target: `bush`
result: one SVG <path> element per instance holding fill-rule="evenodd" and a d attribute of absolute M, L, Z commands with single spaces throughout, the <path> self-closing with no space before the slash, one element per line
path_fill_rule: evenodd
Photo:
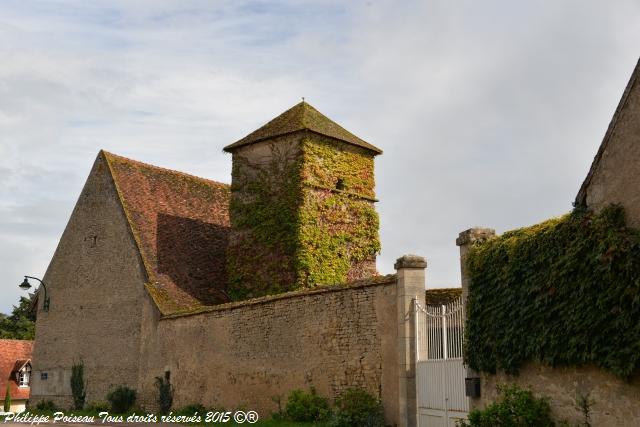
<path fill-rule="evenodd" d="M 4 404 L 4 412 L 10 412 L 11 406 L 11 394 L 10 383 L 7 383 Z"/>
<path fill-rule="evenodd" d="M 500 394 L 500 399 L 490 404 L 483 409 L 475 409 L 470 412 L 468 417 L 468 421 L 463 421 L 458 425 L 461 427 L 489 427 L 502 426 L 525 427 L 553 427 L 555 424 L 551 417 L 551 410 L 548 402 L 546 398 L 536 398 L 530 390 L 524 390 L 516 386 L 498 386 L 498 390 Z"/>
<path fill-rule="evenodd" d="M 120 386 L 112 391 L 107 395 L 107 399 L 111 404 L 111 412 L 119 414 L 123 414 L 128 413 L 135 404 L 137 396 L 136 395 L 136 391 L 128 387 L 124 386 Z"/>
<path fill-rule="evenodd" d="M 285 410 L 286 415 L 294 421 L 303 422 L 307 422 L 320 421 L 328 418 L 330 413 L 328 401 L 327 399 L 317 395 L 315 388 L 312 387 L 309 393 L 303 391 L 298 389 L 292 391 L 289 395 Z"/>
<path fill-rule="evenodd" d="M 161 414 L 165 414 L 169 412 L 172 406 L 173 400 L 173 387 L 170 382 L 170 372 L 166 370 L 164 377 L 156 377 L 156 386 L 158 389 L 158 402 Z"/>
<path fill-rule="evenodd" d="M 57 406 L 50 400 L 43 400 L 39 402 L 38 402 L 36 406 L 36 410 L 38 411 L 49 412 L 54 412 L 58 410 Z"/>
<path fill-rule="evenodd" d="M 92 413 L 94 413 L 98 414 L 101 412 L 108 412 L 110 408 L 110 407 L 109 403 L 105 402 L 92 402 L 87 405 L 86 410 Z"/>
<path fill-rule="evenodd" d="M 203 405 L 199 404 L 191 404 L 186 406 L 175 411 L 174 412 L 175 415 L 179 415 L 192 416 L 196 413 L 200 414 L 201 415 L 206 414 L 207 410 Z"/>
<path fill-rule="evenodd" d="M 84 366 L 82 362 L 81 363 L 72 365 L 72 372 L 70 382 L 73 397 L 74 405 L 74 410 L 82 410 L 84 407 L 86 395 L 86 384 L 84 380 Z"/>
<path fill-rule="evenodd" d="M 334 416 L 331 425 L 335 427 L 384 427 L 384 410 L 381 402 L 365 390 L 357 388 L 347 390 L 336 399 Z"/>

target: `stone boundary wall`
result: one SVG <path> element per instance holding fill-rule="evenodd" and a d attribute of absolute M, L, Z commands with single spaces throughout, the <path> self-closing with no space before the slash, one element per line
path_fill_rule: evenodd
<path fill-rule="evenodd" d="M 521 387 L 530 388 L 538 396 L 547 397 L 553 412 L 557 420 L 566 420 L 572 423 L 582 422 L 582 413 L 577 409 L 576 398 L 581 395 L 587 396 L 592 400 L 591 411 L 591 426 L 640 426 L 640 379 L 637 375 L 629 381 L 625 381 L 595 366 L 553 367 L 537 363 L 529 363 L 522 368 L 517 376 L 507 375 L 503 373 L 491 374 L 468 371 L 467 377 L 479 377 L 481 382 L 481 398 L 470 398 L 471 408 L 482 408 L 498 398 L 496 386 L 500 384 L 515 384 Z M 456 242 L 460 249 L 463 295 L 467 299 L 469 282 L 465 262 L 470 247 L 475 241 L 487 239 L 495 235 L 495 230 L 486 228 L 474 228 L 461 232 Z"/>
<path fill-rule="evenodd" d="M 333 399 L 341 392 L 351 387 L 362 387 L 383 400 L 386 418 L 394 425 L 398 411 L 398 367 L 397 282 L 395 274 L 369 282 L 357 282 L 350 285 L 296 292 L 214 307 L 194 315 L 172 316 L 145 321 L 142 325 L 153 325 L 142 332 L 144 342 L 139 391 L 144 407 L 155 407 L 157 393 L 153 379 L 169 370 L 175 388 L 174 409 L 196 402 L 211 407 L 231 409 L 242 407 L 257 411 L 263 419 L 283 407 L 289 392 L 297 388 L 308 390 L 313 386 L 319 394 Z M 152 311 L 147 307 L 145 317 L 151 317 Z"/>
<path fill-rule="evenodd" d="M 591 426 L 640 426 L 640 377 L 627 383 L 595 366 L 569 367 L 554 368 L 537 363 L 529 363 L 521 369 L 518 376 L 480 374 L 483 395 L 478 399 L 473 399 L 474 407 L 483 407 L 497 398 L 496 384 L 515 384 L 524 388 L 529 388 L 538 396 L 548 396 L 556 420 L 567 420 L 574 425 L 583 421 L 583 415 L 576 405 L 576 398 L 581 395 L 591 400 Z"/>

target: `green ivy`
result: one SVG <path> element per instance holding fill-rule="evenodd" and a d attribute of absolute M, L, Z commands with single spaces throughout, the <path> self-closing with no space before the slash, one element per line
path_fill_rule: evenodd
<path fill-rule="evenodd" d="M 228 293 L 236 300 L 283 292 L 295 289 L 346 282 L 353 275 L 358 276 L 358 271 L 381 250 L 378 234 L 379 220 L 373 204 L 374 199 L 373 156 L 364 149 L 319 138 L 305 138 L 294 152 L 289 145 L 273 143 L 270 148 L 273 157 L 268 163 L 259 165 L 249 164 L 241 155 L 234 155 L 232 196 L 230 201 L 231 225 L 234 231 L 228 254 Z"/>
<path fill-rule="evenodd" d="M 499 237 L 474 244 L 468 255 L 467 264 L 470 279 L 465 342 L 466 361 L 472 369 L 493 373 L 498 370 L 515 374 L 526 361 L 537 361 L 554 366 L 592 363 L 625 378 L 637 372 L 640 361 L 640 232 L 626 226 L 622 206 L 609 206 L 597 214 L 582 210 L 576 210 L 560 218 L 505 233 Z"/>
<path fill-rule="evenodd" d="M 296 260 L 298 273 L 297 280 L 300 286 L 314 286 L 347 282 L 350 271 L 357 268 L 380 251 L 379 231 L 379 218 L 372 201 L 374 194 L 374 184 L 373 157 L 356 148 L 346 145 L 336 148 L 335 143 L 323 140 L 307 139 L 303 141 L 302 180 L 307 189 L 303 194 L 303 204 L 300 212 L 299 247 Z M 339 180 L 343 188 L 337 191 Z"/>
<path fill-rule="evenodd" d="M 302 189 L 300 177 L 301 162 L 298 153 L 292 153 L 277 144 L 272 144 L 271 149 L 273 159 L 266 165 L 251 165 L 241 156 L 234 156 L 232 172 L 233 183 L 230 204 L 230 218 L 234 235 L 229 247 L 227 266 L 228 274 L 228 292 L 232 299 L 238 300 L 286 291 L 295 283 L 295 277 L 291 274 L 294 269 L 294 256 L 297 245 L 298 214 Z"/>

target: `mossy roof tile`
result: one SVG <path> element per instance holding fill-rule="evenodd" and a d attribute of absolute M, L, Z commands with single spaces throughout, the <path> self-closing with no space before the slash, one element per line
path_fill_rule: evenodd
<path fill-rule="evenodd" d="M 229 301 L 226 291 L 226 248 L 228 240 L 229 224 L 228 208 L 230 191 L 228 185 L 171 170 L 150 165 L 102 151 L 107 163 L 148 276 L 147 288 L 163 315 Z"/>
<path fill-rule="evenodd" d="M 240 147 L 271 138 L 303 130 L 307 130 L 346 142 L 347 143 L 372 151 L 374 155 L 381 154 L 383 151 L 354 135 L 321 113 L 308 103 L 303 101 L 292 107 L 250 134 L 232 144 L 225 147 L 224 151 L 231 152 Z"/>

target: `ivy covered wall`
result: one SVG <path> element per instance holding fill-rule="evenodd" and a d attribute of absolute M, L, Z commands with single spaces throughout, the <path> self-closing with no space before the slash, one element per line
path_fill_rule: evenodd
<path fill-rule="evenodd" d="M 295 255 L 298 244 L 297 239 L 299 208 L 302 196 L 301 175 L 301 155 L 298 141 L 290 138 L 279 138 L 275 140 L 245 147 L 233 154 L 230 212 L 231 232 L 227 255 L 228 294 L 234 300 L 238 300 L 283 292 L 293 289 L 295 282 Z"/>
<path fill-rule="evenodd" d="M 554 366 L 594 364 L 624 378 L 637 374 L 640 366 L 640 232 L 625 225 L 624 212 L 621 207 L 612 205 L 597 213 L 581 210 L 526 228 L 514 230 L 492 239 L 474 244 L 467 257 L 469 280 L 465 350 L 466 363 L 476 371 L 516 373 L 525 362 L 535 361 Z"/>
<path fill-rule="evenodd" d="M 337 283 L 369 276 L 375 274 L 375 256 L 380 250 L 379 231 L 379 218 L 374 206 L 374 158 L 364 150 L 320 137 L 308 137 L 302 141 L 302 183 L 304 187 L 302 203 L 300 211 L 299 246 L 296 259 L 298 272 L 297 281 L 299 286 L 314 286 Z"/>
<path fill-rule="evenodd" d="M 252 144 L 233 153 L 233 162 L 230 213 L 232 232 L 228 253 L 228 293 L 235 300 L 283 292 L 299 288 L 341 283 L 375 274 L 375 256 L 381 249 L 378 235 L 379 221 L 373 204 L 374 194 L 373 154 L 363 149 L 309 132 L 304 131 Z"/>

